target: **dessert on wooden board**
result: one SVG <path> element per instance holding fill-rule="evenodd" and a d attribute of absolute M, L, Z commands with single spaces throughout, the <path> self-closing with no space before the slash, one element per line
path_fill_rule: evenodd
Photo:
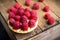
<path fill-rule="evenodd" d="M 32 10 L 29 8 L 24 8 L 17 2 L 16 4 L 10 7 L 9 6 L 8 13 L 9 13 L 8 20 L 9 28 L 13 31 L 17 33 L 27 33 L 32 31 L 37 27 L 38 23 L 37 12 L 34 10 L 38 10 L 40 7 L 38 3 L 34 3 L 32 7 L 33 9 Z M 54 23 L 55 21 L 56 20 L 52 17 L 51 16 L 49 13 L 45 14 L 44 18 L 49 21 L 46 21 L 49 23 L 47 24 L 51 24 L 50 25 Z M 45 6 L 43 9 L 44 12 L 48 12 L 50 10 L 49 6 Z M 30 2 L 32 0 L 27 1 L 29 0 L 26 0 L 25 3 L 25 5 L 29 7 L 31 5 Z M 39 0 L 39 2 L 44 2 L 40 0 Z"/>
<path fill-rule="evenodd" d="M 30 10 L 29 8 L 25 8 L 25 9 L 18 3 L 17 2 L 14 6 L 10 7 L 9 7 L 8 11 L 9 15 L 8 17 L 9 17 L 8 23 L 9 21 L 9 28 L 13 31 L 19 33 L 27 33 L 35 29 L 36 28 L 38 23 L 37 14 L 35 10 Z"/>

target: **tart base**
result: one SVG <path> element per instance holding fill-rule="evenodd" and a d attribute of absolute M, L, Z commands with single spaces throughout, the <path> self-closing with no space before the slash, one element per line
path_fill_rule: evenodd
<path fill-rule="evenodd" d="M 37 27 L 38 21 L 36 21 L 35 26 L 31 28 L 29 26 L 28 30 L 24 31 L 20 29 L 15 30 L 14 28 L 13 30 L 13 28 L 9 23 L 8 21 L 9 28 L 14 32 L 19 33 L 28 33 L 32 31 Z"/>

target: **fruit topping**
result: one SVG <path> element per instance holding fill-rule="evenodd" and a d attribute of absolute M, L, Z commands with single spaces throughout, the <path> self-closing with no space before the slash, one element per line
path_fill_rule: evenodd
<path fill-rule="evenodd" d="M 39 5 L 36 3 L 33 4 L 33 9 L 37 9 L 35 10 L 39 9 Z"/>
<path fill-rule="evenodd" d="M 48 6 L 46 6 L 42 9 L 46 12 L 48 12 L 50 9 L 50 7 Z"/>

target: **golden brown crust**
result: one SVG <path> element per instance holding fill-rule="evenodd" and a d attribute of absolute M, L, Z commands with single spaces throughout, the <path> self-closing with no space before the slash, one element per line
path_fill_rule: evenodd
<path fill-rule="evenodd" d="M 9 24 L 9 20 L 8 22 L 9 28 L 13 31 L 17 33 L 28 33 L 32 31 L 37 27 L 38 21 L 36 21 L 35 26 L 31 28 L 27 28 L 29 29 L 26 31 L 24 31 L 20 29 L 17 30 L 13 29 L 13 27 Z"/>

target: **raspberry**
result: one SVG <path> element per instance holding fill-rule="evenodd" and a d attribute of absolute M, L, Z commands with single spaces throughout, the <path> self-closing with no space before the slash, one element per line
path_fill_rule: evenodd
<path fill-rule="evenodd" d="M 39 5 L 36 3 L 33 4 L 33 9 L 37 9 L 35 10 L 39 9 Z"/>
<path fill-rule="evenodd" d="M 18 15 L 22 16 L 24 12 L 24 8 L 23 10 L 22 8 L 18 10 Z"/>
<path fill-rule="evenodd" d="M 18 3 L 17 3 L 13 6 L 18 9 L 19 7 L 20 9 L 20 4 Z"/>
<path fill-rule="evenodd" d="M 29 22 L 29 27 L 34 27 L 35 25 L 35 20 L 33 19 L 32 18 Z"/>
<path fill-rule="evenodd" d="M 13 25 L 15 21 L 13 18 L 10 18 L 9 20 L 9 24 L 13 26 Z"/>
<path fill-rule="evenodd" d="M 23 23 L 21 29 L 24 30 L 28 30 L 28 23 Z"/>
<path fill-rule="evenodd" d="M 18 29 L 22 26 L 20 26 L 20 22 L 19 21 L 15 21 L 13 27 L 14 29 Z"/>
<path fill-rule="evenodd" d="M 51 16 L 48 20 L 48 24 L 53 24 L 55 21 L 56 20 L 52 17 Z"/>
<path fill-rule="evenodd" d="M 30 16 L 30 12 L 26 11 L 25 10 L 24 14 L 28 19 Z"/>
<path fill-rule="evenodd" d="M 36 11 L 32 10 L 31 13 L 31 19 L 36 19 L 37 17 Z"/>
<path fill-rule="evenodd" d="M 46 12 L 47 12 L 51 9 L 50 8 L 49 6 L 45 6 L 43 10 Z"/>
<path fill-rule="evenodd" d="M 8 10 L 8 12 L 12 12 L 16 14 L 17 11 L 16 8 L 12 7 L 11 6 Z"/>
<path fill-rule="evenodd" d="M 45 0 L 39 0 L 39 2 L 43 2 Z"/>
<path fill-rule="evenodd" d="M 15 16 L 15 14 L 11 12 L 9 14 L 9 18 L 14 18 Z"/>
<path fill-rule="evenodd" d="M 52 16 L 48 13 L 46 14 L 45 14 L 44 18 L 47 19 L 48 19 Z"/>
<path fill-rule="evenodd" d="M 22 16 L 21 22 L 23 23 L 25 23 L 23 22 L 28 23 L 28 18 L 26 16 Z"/>
<path fill-rule="evenodd" d="M 25 3 L 27 6 L 30 6 L 30 0 L 26 0 Z"/>
<path fill-rule="evenodd" d="M 24 10 L 30 12 L 32 10 L 29 8 L 27 8 Z"/>
<path fill-rule="evenodd" d="M 15 16 L 15 20 L 18 21 L 20 21 L 20 16 L 16 15 L 18 16 Z"/>

